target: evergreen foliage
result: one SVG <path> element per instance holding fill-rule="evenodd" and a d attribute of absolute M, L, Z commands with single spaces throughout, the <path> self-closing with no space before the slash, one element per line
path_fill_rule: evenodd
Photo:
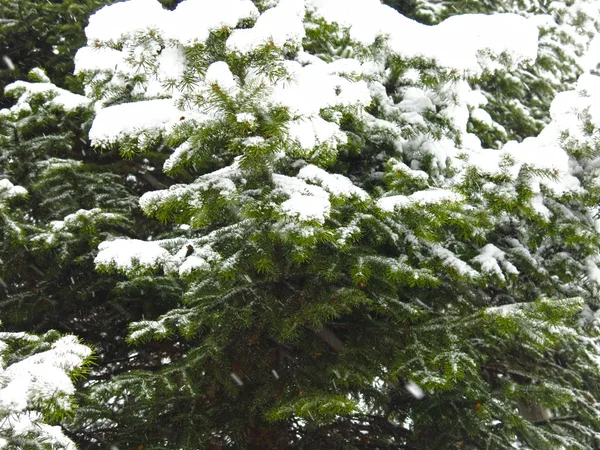
<path fill-rule="evenodd" d="M 68 375 L 81 375 L 72 416 L 71 391 L 27 403 L 41 424 L 58 424 L 68 439 L 56 441 L 3 426 L 10 411 L 0 405 L 0 448 L 167 449 L 589 449 L 600 446 L 599 323 L 598 155 L 600 80 L 576 65 L 596 31 L 587 3 L 431 1 L 387 3 L 406 15 L 432 24 L 461 13 L 517 12 L 525 16 L 458 16 L 438 27 L 421 28 L 375 0 L 316 0 L 173 2 L 131 0 L 102 9 L 89 19 L 88 44 L 77 53 L 75 70 L 85 87 L 85 97 L 55 86 L 40 68 L 5 89 L 14 104 L 0 112 L 0 318 L 8 332 L 0 333 L 0 391 L 11 382 L 5 374 L 61 338 L 79 350 L 81 362 L 62 367 Z M 531 53 L 503 39 L 500 49 L 487 36 L 499 22 L 525 41 L 539 30 L 538 62 L 528 65 Z M 486 45 L 456 39 L 456 33 L 471 26 Z M 96 350 L 95 366 L 75 338 L 58 334 L 74 332 Z M 444 60 L 444 40 L 463 44 Z"/>

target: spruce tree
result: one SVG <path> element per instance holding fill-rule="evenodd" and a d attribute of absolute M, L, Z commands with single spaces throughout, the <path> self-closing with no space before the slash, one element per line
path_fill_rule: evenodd
<path fill-rule="evenodd" d="M 535 64 L 536 22 L 511 15 L 457 17 L 427 29 L 374 2 L 279 1 L 173 2 L 169 12 L 154 1 L 132 0 L 102 10 L 89 21 L 88 43 L 75 60 L 90 101 L 52 85 L 41 70 L 31 73 L 37 83 L 18 82 L 8 87 L 17 104 L 1 112 L 0 197 L 2 278 L 0 318 L 7 329 L 44 333 L 41 339 L 22 334 L 2 333 L 0 389 L 10 386 L 18 367 L 28 367 L 31 353 L 44 350 L 64 332 L 74 331 L 96 347 L 96 366 L 85 381 L 79 380 L 78 408 L 71 419 L 63 415 L 71 406 L 53 396 L 22 395 L 37 421 L 57 423 L 79 448 L 495 448 L 593 448 L 598 445 L 597 320 L 598 261 L 596 157 L 598 80 L 590 75 L 574 81 L 580 69 L 569 65 L 588 45 L 575 40 L 573 58 L 550 57 L 556 73 L 565 70 L 567 85 L 544 79 L 544 27 Z M 31 435 L 0 426 L 0 446 L 71 446 L 71 440 L 44 441 L 50 429 L 36 422 Z M 532 77 L 541 80 L 531 97 L 519 95 L 523 110 L 541 112 L 511 120 L 510 110 L 493 111 Z M 500 2 L 452 2 L 463 12 L 519 11 Z M 556 92 L 570 86 L 577 89 L 557 96 L 548 115 L 544 109 Z M 0 402 L 1 417 L 23 412 Z M 401 12 L 424 18 L 413 2 Z M 508 80 L 494 96 L 490 80 Z M 135 203 L 142 192 L 141 207 L 151 220 L 139 216 Z M 487 100 L 494 121 L 481 120 Z M 551 39 L 568 39 L 569 25 Z M 123 327 L 132 322 L 128 344 L 123 339 Z M 51 353 L 47 362 L 60 365 L 60 358 Z M 79 368 L 90 353 L 81 349 Z M 524 15 L 540 13 L 539 4 Z M 505 38 L 510 27 L 517 39 Z M 451 15 L 438 8 L 439 19 Z"/>
<path fill-rule="evenodd" d="M 151 1 L 132 0 L 102 9 L 89 20 L 87 45 L 75 58 L 97 112 L 89 136 L 97 147 L 131 157 L 173 148 L 162 168 L 177 184 L 144 194 L 139 203 L 148 216 L 173 225 L 169 238 L 131 239 L 128 235 L 101 243 L 95 262 L 101 273 L 124 272 L 132 281 L 176 276 L 185 288 L 181 303 L 156 320 L 135 320 L 128 339 L 140 349 L 162 345 L 171 349 L 153 370 L 132 371 L 93 385 L 74 423 L 100 442 L 124 448 L 391 448 L 414 449 L 465 448 L 591 448 L 598 444 L 597 326 L 598 256 L 595 99 L 598 82 L 593 76 L 580 79 L 579 90 L 559 95 L 552 107 L 552 120 L 538 137 L 506 144 L 499 150 L 485 149 L 486 134 L 468 126 L 488 96 L 476 87 L 488 76 L 501 77 L 536 58 L 538 29 L 535 22 L 515 15 L 457 16 L 429 29 L 374 1 L 257 1 L 183 2 L 172 12 Z M 500 138 L 534 136 L 541 124 Z"/>

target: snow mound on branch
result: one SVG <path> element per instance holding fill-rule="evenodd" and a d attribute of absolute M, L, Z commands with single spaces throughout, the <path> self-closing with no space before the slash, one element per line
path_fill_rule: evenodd
<path fill-rule="evenodd" d="M 12 108 L 3 110 L 5 114 L 9 112 L 27 111 L 31 111 L 30 103 L 37 97 L 41 96 L 47 99 L 51 99 L 50 104 L 61 108 L 66 111 L 72 111 L 78 108 L 90 104 L 89 100 L 85 97 L 60 88 L 51 83 L 47 82 L 33 83 L 20 80 L 10 84 L 5 87 L 5 95 L 19 96 L 16 104 Z"/>
<path fill-rule="evenodd" d="M 157 0 L 131 0 L 104 7 L 90 17 L 89 24 L 86 28 L 86 35 L 89 42 L 99 41 L 104 42 L 119 42 L 125 37 L 136 33 L 154 30 L 167 39 L 175 40 L 190 45 L 196 42 L 201 42 L 207 39 L 210 31 L 224 27 L 230 28 L 235 27 L 240 20 L 259 17 L 258 11 L 250 0 L 221 0 L 214 2 L 208 7 L 207 2 L 188 0 L 181 2 L 174 11 L 165 10 Z"/>
<path fill-rule="evenodd" d="M 283 212 L 301 221 L 309 221 L 313 220 L 322 224 L 329 215 L 331 209 L 331 205 L 329 199 L 329 193 L 321 187 L 308 184 L 304 181 L 298 178 L 285 176 L 278 174 L 274 174 L 273 179 L 278 191 L 289 197 L 281 205 Z"/>
<path fill-rule="evenodd" d="M 91 72 L 96 71 L 114 71 L 125 63 L 125 55 L 121 51 L 110 48 L 83 47 L 76 52 L 75 59 L 75 74 L 77 75 L 87 71 Z"/>
<path fill-rule="evenodd" d="M 93 122 L 89 135 L 92 145 L 103 146 L 114 144 L 123 139 L 140 137 L 144 134 L 158 134 L 174 124 L 180 121 L 181 112 L 170 99 L 158 99 L 131 103 L 126 103 L 105 108 L 99 110 Z"/>
<path fill-rule="evenodd" d="M 57 340 L 50 350 L 32 355 L 5 367 L 4 354 L 8 348 L 6 341 L 15 340 L 37 341 L 39 338 L 21 333 L 0 332 L 0 415 L 3 419 L 0 423 L 0 435 L 5 434 L 16 436 L 35 436 L 57 448 L 72 450 L 76 448 L 72 441 L 63 435 L 59 427 L 45 424 L 42 414 L 35 409 L 41 405 L 50 404 L 53 409 L 67 411 L 71 409 L 70 397 L 76 392 L 70 374 L 80 368 L 92 352 L 90 348 L 80 343 L 75 336 L 65 336 Z"/>
<path fill-rule="evenodd" d="M 453 16 L 434 26 L 423 25 L 400 14 L 389 6 L 382 5 L 379 0 L 311 0 L 315 13 L 329 22 L 337 23 L 348 29 L 351 38 L 367 46 L 372 45 L 380 37 L 387 37 L 390 49 L 400 55 L 407 58 L 421 57 L 433 59 L 441 65 L 449 68 L 472 73 L 479 73 L 485 68 L 494 68 L 493 64 L 482 57 L 488 54 L 497 56 L 505 53 L 515 65 L 524 61 L 535 61 L 537 56 L 538 30 L 536 23 L 516 14 L 499 14 L 489 15 L 469 14 Z"/>
<path fill-rule="evenodd" d="M 0 179 L 0 207 L 3 202 L 13 197 L 22 196 L 27 194 L 27 190 L 21 186 L 13 185 L 9 180 L 5 179 Z"/>
<path fill-rule="evenodd" d="M 338 174 L 332 174 L 314 165 L 307 165 L 300 170 L 298 174 L 298 178 L 315 183 L 319 184 L 331 194 L 335 196 L 348 197 L 356 196 L 362 200 L 368 199 L 369 195 L 362 189 L 354 185 L 350 179 Z"/>
<path fill-rule="evenodd" d="M 170 253 L 162 247 L 156 242 L 131 239 L 117 239 L 112 241 L 105 241 L 99 245 L 99 252 L 95 259 L 95 263 L 98 268 L 107 267 L 113 267 L 120 271 L 127 272 L 135 265 L 146 267 L 155 267 L 169 259 Z"/>
<path fill-rule="evenodd" d="M 224 89 L 232 89 L 236 87 L 236 82 L 232 73 L 229 67 L 226 62 L 222 61 L 218 61 L 210 65 L 206 73 L 205 78 L 206 83 L 211 84 L 209 85 L 216 84 L 221 88 Z"/>
<path fill-rule="evenodd" d="M 226 44 L 229 50 L 244 53 L 249 53 L 261 45 L 270 44 L 281 47 L 288 43 L 296 45 L 300 45 L 305 34 L 304 26 L 302 22 L 305 12 L 304 0 L 282 0 L 274 7 L 266 10 L 258 19 L 253 27 L 249 29 L 236 29 L 228 39 Z"/>

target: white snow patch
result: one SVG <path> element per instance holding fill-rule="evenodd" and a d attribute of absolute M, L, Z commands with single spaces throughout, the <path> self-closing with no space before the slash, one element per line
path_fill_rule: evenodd
<path fill-rule="evenodd" d="M 8 199 L 18 196 L 22 196 L 27 194 L 27 190 L 24 187 L 12 184 L 8 179 L 0 179 L 0 205 L 2 205 L 2 202 Z"/>
<path fill-rule="evenodd" d="M 332 174 L 314 165 L 309 164 L 301 169 L 298 174 L 297 177 L 306 181 L 319 184 L 332 195 L 342 197 L 350 197 L 355 196 L 362 200 L 368 199 L 369 195 L 362 189 L 354 185 L 351 180 L 344 176 L 339 174 Z"/>
<path fill-rule="evenodd" d="M 139 136 L 145 133 L 160 133 L 179 121 L 182 113 L 173 103 L 172 99 L 158 99 L 110 106 L 99 110 L 93 122 L 89 135 L 93 146 L 104 146 L 116 143 L 124 139 Z"/>
<path fill-rule="evenodd" d="M 206 270 L 210 269 L 210 265 L 205 259 L 195 255 L 191 255 L 191 256 L 187 258 L 179 268 L 179 275 L 187 275 L 197 270 Z"/>
<path fill-rule="evenodd" d="M 380 198 L 377 202 L 377 204 L 383 211 L 392 212 L 397 208 L 404 208 L 416 205 L 430 205 L 434 204 L 459 202 L 463 201 L 463 197 L 459 194 L 446 189 L 430 189 L 428 190 L 418 191 L 408 196 L 402 195 L 398 195 Z"/>
<path fill-rule="evenodd" d="M 137 33 L 155 29 L 164 39 L 178 41 L 185 45 L 192 45 L 197 42 L 204 42 L 208 37 L 210 32 L 222 28 L 234 28 L 241 19 L 258 17 L 258 11 L 250 0 L 221 0 L 211 3 L 209 8 L 205 2 L 194 0 L 187 0 L 180 3 L 174 11 L 165 10 L 157 0 L 130 0 L 112 5 L 106 6 L 91 16 L 86 31 L 88 42 L 100 41 L 105 42 L 118 42 Z"/>
<path fill-rule="evenodd" d="M 79 107 L 85 106 L 89 104 L 89 100 L 85 97 L 60 88 L 51 83 L 46 82 L 34 83 L 19 80 L 7 85 L 4 92 L 8 95 L 14 91 L 20 94 L 16 104 L 10 110 L 15 110 L 24 109 L 29 111 L 31 109 L 29 104 L 35 97 L 42 96 L 50 100 L 50 104 L 58 106 L 62 108 L 66 111 L 72 111 Z"/>
<path fill-rule="evenodd" d="M 585 261 L 585 266 L 587 270 L 587 275 L 589 280 L 595 283 L 600 285 L 600 268 L 598 267 L 599 257 L 588 257 Z"/>
<path fill-rule="evenodd" d="M 253 28 L 245 29 L 235 29 L 227 41 L 227 48 L 231 51 L 236 51 L 242 53 L 248 53 L 265 44 L 269 45 L 272 44 L 277 47 L 282 47 L 286 44 L 300 45 L 305 33 L 304 26 L 302 20 L 305 13 L 304 0 L 281 0 L 275 7 L 268 9 L 258 18 Z"/>
<path fill-rule="evenodd" d="M 150 28 L 159 29 L 161 24 L 165 21 L 168 13 L 157 0 L 130 0 L 105 6 L 89 17 L 88 25 L 85 30 L 89 44 L 95 41 L 106 41 L 119 42 L 123 36 L 146 30 Z"/>
<path fill-rule="evenodd" d="M 329 216 L 331 205 L 329 199 L 329 194 L 321 187 L 308 184 L 304 181 L 298 178 L 290 177 L 278 174 L 273 174 L 273 180 L 279 191 L 290 197 L 281 204 L 282 210 L 290 216 L 302 221 L 307 221 L 314 220 L 320 223 L 324 223 L 325 219 Z"/>
<path fill-rule="evenodd" d="M 99 252 L 94 261 L 97 267 L 114 267 L 118 270 L 125 271 L 131 270 L 135 264 L 146 267 L 155 267 L 163 263 L 168 260 L 170 256 L 169 252 L 162 247 L 156 242 L 122 238 L 111 241 L 106 241 L 99 244 Z"/>
<path fill-rule="evenodd" d="M 475 278 L 479 276 L 479 273 L 470 266 L 464 261 L 456 256 L 454 253 L 438 244 L 436 244 L 431 247 L 434 255 L 442 260 L 444 264 L 456 271 L 459 275 L 470 278 Z"/>
<path fill-rule="evenodd" d="M 398 13 L 390 7 L 381 4 L 379 0 L 311 0 L 315 13 L 329 22 L 337 23 L 348 29 L 351 38 L 367 46 L 373 44 L 378 36 L 387 36 L 390 49 L 406 58 L 422 57 L 434 59 L 442 66 L 472 73 L 479 73 L 485 68 L 495 68 L 490 62 L 481 57 L 488 53 L 494 55 L 507 54 L 515 64 L 524 61 L 535 61 L 537 56 L 538 28 L 535 22 L 517 14 L 502 14 L 484 15 L 468 14 L 452 16 L 438 25 L 432 26 L 423 25 Z"/>
<path fill-rule="evenodd" d="M 209 66 L 205 76 L 205 81 L 209 84 L 214 84 L 218 85 L 221 89 L 231 89 L 236 88 L 237 84 L 231 71 L 229 67 L 226 62 L 222 61 L 217 61 Z"/>
<path fill-rule="evenodd" d="M 236 121 L 239 123 L 245 123 L 251 126 L 255 125 L 256 119 L 256 118 L 253 114 L 249 113 L 239 113 L 237 114 L 236 115 Z"/>
<path fill-rule="evenodd" d="M 480 249 L 480 254 L 471 260 L 481 265 L 481 271 L 493 274 L 499 277 L 500 279 L 505 280 L 505 276 L 503 272 L 502 267 L 509 275 L 517 275 L 520 273 L 517 269 L 511 262 L 506 259 L 506 253 L 494 245 L 492 244 L 488 244 Z M 500 266 L 501 263 L 502 268 Z"/>
<path fill-rule="evenodd" d="M 76 52 L 75 59 L 75 75 L 86 72 L 105 71 L 107 72 L 116 71 L 119 66 L 123 65 L 125 61 L 123 52 L 110 48 L 102 47 L 98 48 L 94 47 L 83 47 Z"/>

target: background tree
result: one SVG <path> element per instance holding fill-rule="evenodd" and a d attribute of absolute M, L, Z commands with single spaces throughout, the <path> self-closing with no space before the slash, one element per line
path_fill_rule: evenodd
<path fill-rule="evenodd" d="M 72 398 L 74 391 L 72 380 L 87 372 L 90 363 L 91 349 L 79 343 L 74 336 L 61 336 L 56 332 L 49 332 L 40 337 L 26 333 L 0 332 L 0 448 L 14 449 L 53 448 L 69 449 L 74 448 L 74 443 L 56 426 L 52 426 L 73 410 Z M 0 179 L 0 221 L 4 244 L 21 240 L 23 233 L 22 225 L 10 215 L 10 203 L 26 195 L 27 191 L 21 186 L 16 186 L 6 179 Z M 0 260 L 0 264 L 5 265 L 6 260 Z"/>
<path fill-rule="evenodd" d="M 119 277 L 104 276 L 95 272 L 93 262 L 100 241 L 116 236 L 127 235 L 143 238 L 164 231 L 160 224 L 145 220 L 138 209 L 136 192 L 148 183 L 164 186 L 151 172 L 152 155 L 123 162 L 115 151 L 99 153 L 90 148 L 86 137 L 92 112 L 87 98 L 56 87 L 39 68 L 30 74 L 36 82 L 19 81 L 7 86 L 7 94 L 15 99 L 15 106 L 1 111 L 0 153 L 0 181 L 14 193 L 13 182 L 28 195 L 13 198 L 9 209 L 3 210 L 0 245 L 0 299 L 3 328 L 12 332 L 48 333 L 51 329 L 63 333 L 75 333 L 96 349 L 95 369 L 87 380 L 106 379 L 117 373 L 142 365 L 151 367 L 159 364 L 165 350 L 161 348 L 133 353 L 125 341 L 129 321 L 155 316 L 177 301 L 180 289 L 172 279 L 155 277 L 130 283 Z M 85 397 L 84 380 L 78 380 L 80 397 Z M 76 441 L 82 436 L 69 431 L 69 436 Z M 65 426 L 68 417 L 60 416 L 61 424 Z M 10 361 L 19 360 L 18 352 Z"/>
<path fill-rule="evenodd" d="M 91 0 L 81 1 L 64 0 L 54 1 L 26 0 L 1 0 L 0 5 L 0 59 L 0 89 L 4 92 L 4 87 L 11 82 L 20 79 L 26 79 L 28 72 L 35 67 L 43 68 L 50 78 L 61 87 L 67 87 L 79 93 L 81 86 L 73 76 L 73 57 L 76 50 L 85 44 L 84 27 L 90 14 L 99 7 L 112 1 Z M 10 100 L 2 96 L 0 106 L 4 107 L 10 105 Z"/>

